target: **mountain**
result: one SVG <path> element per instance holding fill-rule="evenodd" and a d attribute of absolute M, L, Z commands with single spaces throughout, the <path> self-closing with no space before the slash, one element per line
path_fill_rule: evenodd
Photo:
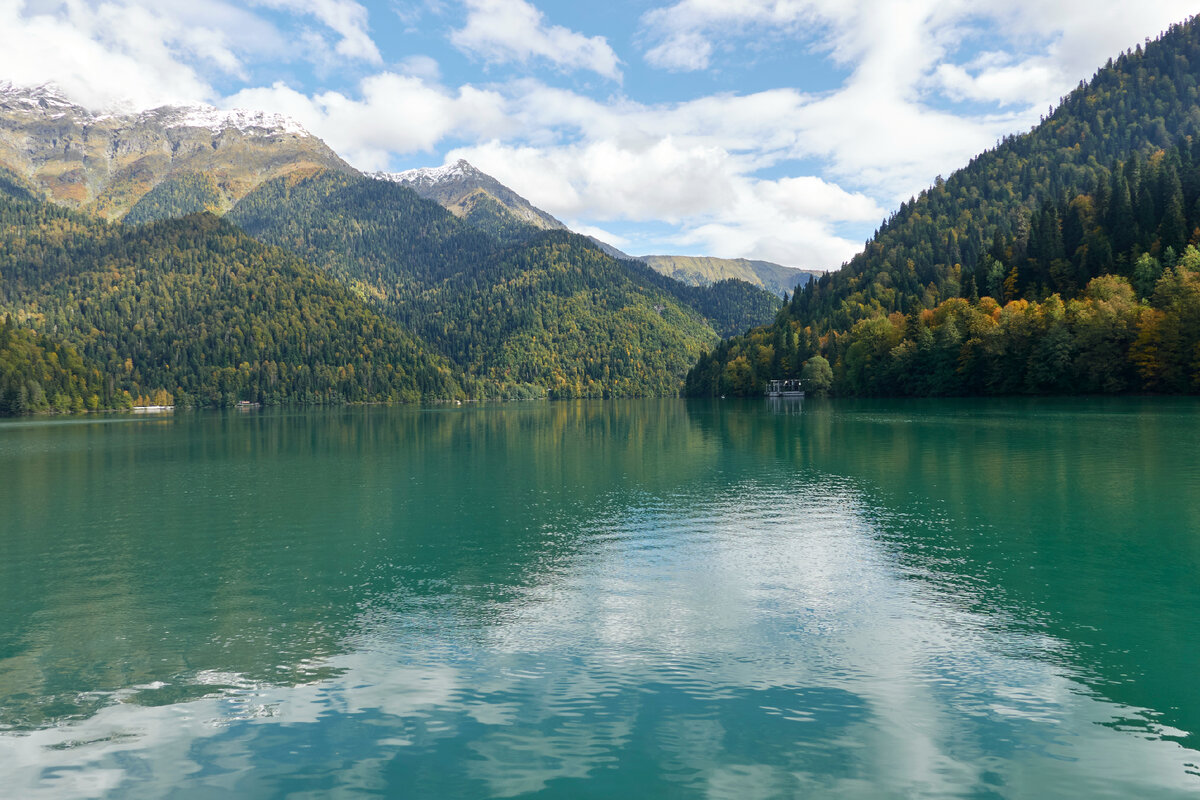
<path fill-rule="evenodd" d="M 244 111 L 222 111 L 206 106 L 169 106 L 131 114 L 92 112 L 67 100 L 52 86 L 25 88 L 0 83 L 0 165 L 37 194 L 65 206 L 115 221 L 134 211 L 138 222 L 207 209 L 223 212 L 261 182 L 299 170 L 319 168 L 351 171 L 331 149 L 295 122 L 281 115 Z M 137 209 L 140 200 L 166 181 L 167 204 L 159 197 L 152 208 Z M 204 193 L 197 200 L 188 193 L 194 186 Z"/>
<path fill-rule="evenodd" d="M 588 235 L 585 237 L 595 246 L 603 252 L 612 257 L 619 260 L 632 261 L 640 260 L 638 257 L 630 255 L 594 236 Z"/>
<path fill-rule="evenodd" d="M 792 293 L 798 286 L 803 286 L 825 272 L 801 270 L 764 261 L 741 259 L 724 259 L 709 257 L 650 255 L 639 258 L 658 272 L 690 285 L 708 285 L 722 280 L 733 279 L 741 280 L 779 295 Z"/>
<path fill-rule="evenodd" d="M 534 232 L 542 230 L 565 230 L 566 226 L 549 214 L 535 207 L 515 192 L 462 159 L 453 164 L 437 168 L 423 168 L 397 173 L 378 172 L 369 177 L 405 185 L 422 197 L 436 202 L 464 221 L 506 242 L 527 240 Z"/>
<path fill-rule="evenodd" d="M 0 316 L 7 331 L 0 340 L 0 412 L 16 413 L 50 408 L 119 407 L 158 398 L 184 405 L 229 405 L 242 399 L 267 403 L 330 403 L 451 398 L 462 394 L 451 365 L 398 325 L 380 315 L 346 287 L 285 251 L 260 244 L 232 226 L 206 213 L 137 227 L 115 225 L 41 201 L 16 199 L 0 192 Z"/>
<path fill-rule="evenodd" d="M 564 224 L 546 212 L 534 206 L 514 191 L 461 158 L 454 164 L 436 168 L 421 168 L 398 173 L 374 172 L 370 177 L 402 184 L 412 189 L 420 196 L 438 203 L 464 221 L 507 242 L 526 241 L 539 230 L 567 230 Z M 631 256 L 603 241 L 589 236 L 594 245 L 612 257 L 621 260 L 641 260 L 658 272 L 690 285 L 704 286 L 730 279 L 742 280 L 778 295 L 792 292 L 794 288 L 823 273 L 803 271 L 763 261 L 681 256 Z"/>
<path fill-rule="evenodd" d="M 689 365 L 713 342 L 775 318 L 780 298 L 742 281 L 691 287 L 660 275 L 641 262 L 615 260 L 578 236 L 469 165 L 384 179 L 366 177 L 347 167 L 324 144 L 281 116 L 193 107 L 158 109 L 135 115 L 96 114 L 71 103 L 50 88 L 5 88 L 0 108 L 0 189 L 10 197 L 10 282 L 0 286 L 0 309 L 14 312 L 18 328 L 35 330 L 76 351 L 107 379 L 102 405 L 161 392 L 209 406 L 243 398 L 275 403 L 483 396 L 619 396 L 675 394 Z M 409 185 L 449 201 L 458 196 L 457 216 Z M 37 221 L 28 240 L 17 234 L 29 214 Z M 212 339 L 216 323 L 233 329 L 222 342 Z M 120 354 L 134 366 L 113 372 Z M 322 340 L 315 351 L 296 342 Z"/>
<path fill-rule="evenodd" d="M 1200 182 L 1200 21 L 1193 19 L 1173 27 L 1157 41 L 1117 56 L 1069 95 L 1049 117 L 1027 134 L 1011 137 L 899 208 L 853 261 L 797 293 L 775 324 L 723 343 L 693 368 L 686 389 L 693 394 L 758 393 L 766 379 L 818 371 L 834 391 L 850 394 L 980 394 L 1070 391 L 1200 391 L 1194 356 L 1200 346 L 1200 303 L 1196 289 L 1200 258 Z"/>
<path fill-rule="evenodd" d="M 587 239 L 564 230 L 540 231 L 525 243 L 506 244 L 463 221 L 401 183 L 328 172 L 271 181 L 244 198 L 229 215 L 230 220 L 263 242 L 289 249 L 345 283 L 389 317 L 396 319 L 469 374 L 480 393 L 513 396 L 620 396 L 675 393 L 690 362 L 718 338 L 704 317 L 669 289 L 687 294 L 693 290 L 657 275 L 643 265 L 616 261 L 594 247 Z M 776 310 L 772 302 L 765 309 L 769 317 Z"/>

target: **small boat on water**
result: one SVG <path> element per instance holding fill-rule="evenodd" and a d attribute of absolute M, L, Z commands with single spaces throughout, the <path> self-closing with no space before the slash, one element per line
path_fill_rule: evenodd
<path fill-rule="evenodd" d="M 773 380 L 768 382 L 766 393 L 766 397 L 804 397 L 804 393 L 800 379 L 787 379 L 785 380 Z"/>

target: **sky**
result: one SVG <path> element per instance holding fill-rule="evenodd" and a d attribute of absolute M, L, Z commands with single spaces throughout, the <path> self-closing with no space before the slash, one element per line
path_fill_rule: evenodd
<path fill-rule="evenodd" d="M 97 110 L 196 102 L 287 113 L 362 170 L 400 170 L 466 159 L 571 226 L 637 255 L 657 253 L 757 258 L 803 268 L 834 269 L 854 254 L 896 206 L 1012 133 L 1025 132 L 1102 63 L 1196 12 L 1194 3 L 1174 0 L 606 0 L 242 0 L 0 0 L 0 80 L 26 85 L 54 82 L 74 101 Z"/>

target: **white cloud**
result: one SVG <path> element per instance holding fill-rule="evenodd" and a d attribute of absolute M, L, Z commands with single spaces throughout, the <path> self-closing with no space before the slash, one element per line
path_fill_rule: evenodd
<path fill-rule="evenodd" d="M 786 0 L 681 0 L 675 4 L 650 10 L 642 16 L 643 39 L 655 43 L 646 51 L 646 61 L 653 66 L 674 71 L 694 71 L 710 67 L 715 34 L 735 35 L 753 28 L 794 29 L 801 21 L 812 17 L 812 6 L 821 4 Z M 830 10 L 837 10 L 837 4 L 832 4 Z"/>
<path fill-rule="evenodd" d="M 245 79 L 250 63 L 285 60 L 333 52 L 340 58 L 378 63 L 381 56 L 368 34 L 366 8 L 352 0 L 263 0 L 248 5 L 219 0 L 67 0 L 47 4 L 23 0 L 0 0 L 0 77 L 19 84 L 56 83 L 79 103 L 96 107 L 125 104 L 142 107 L 172 103 L 217 99 L 212 83 L 215 78 Z M 315 29 L 300 34 L 278 26 L 302 26 L 307 18 L 313 18 L 338 39 L 331 49 L 325 45 L 324 35 Z M 292 12 L 278 24 L 251 10 L 255 6 Z M 294 38 L 303 36 L 313 46 L 297 49 Z"/>
<path fill-rule="evenodd" d="M 548 25 L 542 12 L 526 0 L 466 0 L 468 14 L 465 26 L 451 33 L 451 41 L 460 49 L 496 63 L 518 62 L 524 63 L 534 59 L 544 59 L 563 69 L 585 69 L 614 80 L 620 80 L 619 59 L 604 37 L 589 37 L 561 26 Z"/>
<path fill-rule="evenodd" d="M 708 68 L 715 52 L 732 52 L 750 37 L 791 37 L 791 44 L 824 53 L 851 73 L 841 86 L 786 117 L 797 136 L 796 157 L 817 157 L 827 163 L 825 174 L 891 204 L 926 187 L 938 173 L 947 173 L 1006 134 L 1027 128 L 1059 98 L 1112 55 L 1195 11 L 1182 0 L 1146 0 L 1135 5 L 1121 0 L 1065 0 L 1053 4 L 1029 0 L 805 0 L 681 0 L 642 15 L 642 40 L 653 44 L 644 55 L 651 65 L 673 69 Z M 1003 49 L 958 62 L 959 49 L 970 37 L 984 38 Z M 997 109 L 989 115 L 954 107 L 960 101 L 993 103 Z"/>
<path fill-rule="evenodd" d="M 630 222 L 652 219 L 678 228 L 666 241 L 682 248 L 718 256 L 762 258 L 793 266 L 830 266 L 849 258 L 860 246 L 835 234 L 838 223 L 876 221 L 886 212 L 866 195 L 851 193 L 816 177 L 763 180 L 747 174 L 753 165 L 719 147 L 666 138 L 655 140 L 619 142 L 611 139 L 554 147 L 509 146 L 496 141 L 452 151 L 450 158 L 463 157 L 561 218 Z"/>
<path fill-rule="evenodd" d="M 735 181 L 735 196 L 731 205 L 714 208 L 707 221 L 683 228 L 676 240 L 680 245 L 718 256 L 756 258 L 799 267 L 825 267 L 840 264 L 858 251 L 861 243 L 849 241 L 835 232 L 837 223 L 875 221 L 883 216 L 884 210 L 867 196 L 847 192 L 835 185 L 814 177 Z"/>
<path fill-rule="evenodd" d="M 695 71 L 708 68 L 712 52 L 712 44 L 707 38 L 694 31 L 683 31 L 673 34 L 646 52 L 646 60 L 653 66 L 673 71 Z"/>
<path fill-rule="evenodd" d="M 398 66 L 400 71 L 404 74 L 419 78 L 427 82 L 436 83 L 441 81 L 441 68 L 437 61 L 429 56 L 413 55 L 402 59 Z"/>
<path fill-rule="evenodd" d="M 366 8 L 353 0 L 254 0 L 260 5 L 312 16 L 341 37 L 333 49 L 338 55 L 351 59 L 357 59 L 377 64 L 382 62 L 382 58 L 368 31 L 368 13 Z"/>
<path fill-rule="evenodd" d="M 393 153 L 427 152 L 449 134 L 480 136 L 506 130 L 509 126 L 504 111 L 504 99 L 496 93 L 465 86 L 450 92 L 411 75 L 380 73 L 361 81 L 358 100 L 336 91 L 308 96 L 283 84 L 244 90 L 226 99 L 224 105 L 280 112 L 300 120 L 310 131 L 324 139 L 342 156 L 359 168 L 370 170 L 386 168 Z"/>
<path fill-rule="evenodd" d="M 936 79 L 952 99 L 991 102 L 1003 105 L 1027 104 L 1032 100 L 1047 98 L 1048 90 L 1059 82 L 1054 71 L 1049 65 L 1029 62 L 1019 63 L 1004 63 L 989 59 L 977 61 L 974 65 L 940 64 L 935 72 Z"/>
<path fill-rule="evenodd" d="M 207 81 L 184 57 L 216 67 L 219 72 L 237 73 L 242 65 L 219 31 L 160 14 L 135 4 L 107 4 L 96 7 L 80 2 L 67 2 L 55 8 L 55 13 L 31 13 L 22 0 L 0 0 L 0 74 L 16 83 L 30 84 L 54 81 L 79 102 L 102 107 L 124 100 L 140 106 L 159 104 L 184 97 L 207 100 L 213 93 Z"/>

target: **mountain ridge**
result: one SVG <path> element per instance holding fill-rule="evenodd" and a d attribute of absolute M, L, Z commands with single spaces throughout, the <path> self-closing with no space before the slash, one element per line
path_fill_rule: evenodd
<path fill-rule="evenodd" d="M 367 173 L 369 177 L 408 186 L 424 198 L 437 202 L 456 216 L 494 234 L 500 233 L 501 240 L 511 241 L 529 237 L 522 234 L 518 227 L 525 226 L 535 230 L 566 230 L 567 226 L 551 215 L 534 206 L 523 197 L 491 176 L 476 168 L 463 158 L 454 163 L 439 167 L 419 168 L 402 172 L 385 172 Z"/>
<path fill-rule="evenodd" d="M 706 256 L 646 255 L 638 258 L 659 272 L 691 285 L 707 285 L 726 279 L 739 279 L 764 288 L 778 295 L 789 294 L 825 273 L 825 272 L 788 267 L 771 262 L 741 258 L 729 259 Z"/>
<path fill-rule="evenodd" d="M 205 104 L 170 105 L 135 111 L 116 109 L 93 111 L 70 100 L 53 84 L 23 87 L 4 81 L 0 85 L 0 163 L 29 188 L 55 202 L 112 220 L 125 219 L 137 224 L 204 211 L 223 214 L 258 185 L 288 172 L 321 169 L 357 172 L 295 120 L 282 114 L 242 109 L 224 110 Z M 524 242 L 539 230 L 567 230 L 567 225 L 461 158 L 455 163 L 396 172 L 366 172 L 367 177 L 406 185 L 421 196 L 439 203 L 456 216 L 507 243 Z M 596 245 L 615 258 L 642 260 L 664 274 L 694 285 L 709 285 L 730 278 L 743 280 L 779 295 L 791 291 L 814 273 L 757 260 L 683 256 L 631 256 L 591 236 Z M 212 182 L 196 179 L 197 175 L 208 175 Z"/>
<path fill-rule="evenodd" d="M 423 197 L 437 202 L 460 218 L 507 241 L 525 241 L 537 230 L 567 230 L 568 226 L 464 159 L 438 167 L 423 167 L 396 173 L 381 172 L 365 173 L 370 177 L 406 185 Z M 806 283 L 821 272 L 787 267 L 770 262 L 745 259 L 726 259 L 708 256 L 632 256 L 594 236 L 587 236 L 595 245 L 614 258 L 641 261 L 662 274 L 695 286 L 705 286 L 729 279 L 743 280 L 779 295 L 792 292 L 796 286 Z"/>
<path fill-rule="evenodd" d="M 26 87 L 0 83 L 0 164 L 51 201 L 114 221 L 121 218 L 162 181 L 186 171 L 211 174 L 219 190 L 219 210 L 224 211 L 261 182 L 296 169 L 319 167 L 347 171 L 352 169 L 328 146 L 295 121 L 283 115 L 247 110 L 220 110 L 208 105 L 165 106 L 134 112 L 109 111 L 97 113 L 70 101 L 53 85 Z"/>

